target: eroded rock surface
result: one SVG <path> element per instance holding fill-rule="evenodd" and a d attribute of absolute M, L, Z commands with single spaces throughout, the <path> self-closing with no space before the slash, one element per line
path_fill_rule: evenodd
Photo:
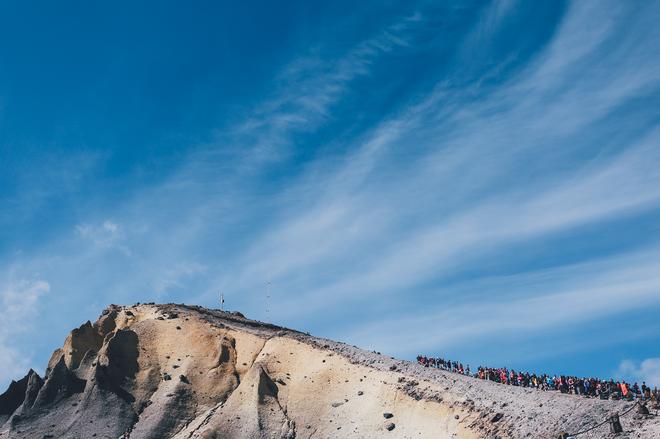
<path fill-rule="evenodd" d="M 71 332 L 60 349 L 54 351 L 43 379 L 32 370 L 0 396 L 0 438 L 117 438 L 132 428 L 132 439 L 311 438 L 556 438 L 563 432 L 576 432 L 595 424 L 612 412 L 625 412 L 630 403 L 595 400 L 499 385 L 424 367 L 264 323 L 249 320 L 238 314 L 180 305 L 137 305 L 132 307 L 110 306 L 95 323 L 87 322 Z M 660 438 L 660 424 L 656 416 L 639 416 L 622 419 L 627 437 Z M 606 425 L 580 438 L 608 438 Z"/>

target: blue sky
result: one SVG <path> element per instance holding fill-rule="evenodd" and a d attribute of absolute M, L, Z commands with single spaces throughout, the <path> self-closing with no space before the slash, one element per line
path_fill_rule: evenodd
<path fill-rule="evenodd" d="M 660 6 L 653 2 L 368 2 L 112 2 L 5 2 L 0 3 L 0 301 L 0 383 L 20 377 L 29 366 L 40 370 L 71 328 L 97 316 L 108 303 L 173 302 L 218 307 L 218 292 L 223 290 L 229 309 L 406 359 L 423 352 L 479 364 L 660 382 L 660 27 Z M 266 304 L 266 283 L 271 280 L 270 301 Z"/>

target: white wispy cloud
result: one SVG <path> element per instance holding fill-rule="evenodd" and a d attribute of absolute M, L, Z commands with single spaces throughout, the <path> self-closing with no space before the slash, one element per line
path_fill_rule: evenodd
<path fill-rule="evenodd" d="M 619 34 L 614 18 L 604 20 L 605 26 L 591 21 L 594 4 L 574 6 L 548 49 L 535 64 L 475 104 L 462 102 L 446 83 L 439 84 L 429 96 L 380 124 L 356 146 L 358 150 L 337 166 L 317 167 L 283 196 L 297 200 L 287 214 L 259 239 L 255 240 L 241 261 L 243 272 L 236 281 L 236 288 L 252 288 L 272 273 L 285 289 L 295 288 L 307 300 L 300 302 L 298 296 L 285 301 L 295 314 L 295 303 L 303 303 L 307 310 L 342 302 L 348 297 L 362 298 L 375 293 L 412 288 L 467 263 L 483 247 L 504 246 L 514 242 L 653 208 L 660 199 L 660 173 L 657 168 L 659 132 L 653 129 L 640 138 L 631 136 L 613 149 L 591 145 L 595 159 L 576 168 L 564 167 L 564 157 L 555 155 L 559 144 L 570 155 L 570 144 L 597 142 L 588 133 L 594 121 L 636 96 L 651 80 L 658 61 L 648 59 L 641 67 L 636 56 L 628 56 L 618 50 L 611 69 L 592 68 L 596 78 L 578 79 L 580 86 L 568 84 L 579 68 L 585 76 L 591 71 L 584 65 L 602 56 L 601 42 Z M 423 153 L 409 162 L 392 164 L 393 154 L 411 147 Z M 594 30 L 581 35 L 580 55 L 560 49 L 575 44 L 575 27 L 581 25 Z M 334 275 L 304 283 L 295 283 L 303 272 L 327 272 L 330 266 Z M 539 178 L 518 178 L 528 165 L 538 167 Z M 619 42 L 623 47 L 641 38 L 633 32 Z M 458 108 L 458 112 L 439 125 L 430 123 Z M 625 87 L 632 72 L 647 72 Z M 360 264 L 340 263 L 350 257 L 362 257 Z M 411 133 L 416 143 L 409 142 Z"/>
<path fill-rule="evenodd" d="M 97 248 L 102 249 L 115 249 L 121 252 L 127 256 L 131 256 L 131 251 L 125 242 L 125 237 L 122 228 L 115 222 L 109 219 L 105 219 L 102 223 L 96 225 L 88 224 L 79 224 L 75 226 L 75 231 L 80 237 L 89 241 Z"/>
<path fill-rule="evenodd" d="M 508 81 L 490 90 L 455 89 L 452 78 L 439 80 L 424 97 L 406 107 L 393 110 L 391 115 L 354 140 L 349 154 L 328 162 L 323 158 L 306 166 L 303 173 L 266 201 L 261 197 L 258 177 L 253 186 L 244 184 L 246 175 L 219 164 L 212 145 L 193 157 L 165 185 L 143 192 L 137 205 L 128 207 L 127 221 L 149 209 L 155 211 L 173 196 L 190 208 L 187 213 L 170 211 L 176 222 L 156 216 L 158 238 L 139 243 L 161 268 L 175 266 L 168 256 L 198 247 L 206 234 L 221 236 L 240 220 L 262 216 L 269 222 L 251 231 L 247 244 L 223 260 L 216 275 L 211 274 L 209 284 L 221 284 L 237 292 L 257 291 L 270 276 L 281 289 L 290 292 L 281 302 L 294 314 L 302 307 L 309 312 L 340 304 L 349 297 L 364 298 L 379 292 L 396 293 L 450 273 L 480 254 L 480 248 L 504 247 L 515 242 L 651 208 L 658 204 L 657 131 L 649 131 L 644 138 L 632 136 L 617 147 L 592 145 L 600 140 L 588 134 L 593 124 L 658 81 L 654 75 L 658 62 L 642 55 L 650 43 L 640 36 L 650 29 L 646 21 L 621 37 L 618 18 L 601 6 L 588 2 L 572 5 L 546 50 Z M 374 59 L 393 50 L 407 50 L 407 33 L 424 19 L 417 13 L 355 47 L 339 60 L 327 61 L 308 56 L 294 62 L 281 74 L 276 92 L 231 133 L 236 146 L 254 145 L 278 154 L 286 150 L 297 133 L 314 128 L 333 115 L 333 106 L 349 91 L 352 79 L 369 74 Z M 101 246 L 116 245 L 118 232 L 102 226 L 80 225 L 79 233 Z M 574 142 L 576 150 L 588 144 L 593 150 L 594 159 L 575 167 L 562 165 Z M 486 18 L 488 32 L 493 33 L 509 9 L 501 6 Z M 602 68 L 603 42 L 619 38 L 608 49 L 607 68 Z M 159 241 L 161 234 L 170 237 L 167 252 Z M 526 168 L 531 165 L 537 176 L 524 177 Z M 642 41 L 633 52 L 625 50 L 633 43 Z M 483 93 L 481 100 L 471 100 L 472 93 Z M 259 153 L 249 159 L 260 164 Z"/>
<path fill-rule="evenodd" d="M 86 152 L 70 153 L 64 156 L 45 152 L 27 164 L 12 164 L 12 169 L 5 169 L 6 163 L 0 164 L 2 171 L 14 176 L 12 187 L 0 194 L 0 202 L 3 207 L 0 211 L 0 224 L 9 223 L 13 221 L 29 218 L 44 209 L 54 200 L 65 195 L 70 196 L 78 192 L 86 180 L 96 171 L 106 155 L 101 153 Z"/>
<path fill-rule="evenodd" d="M 246 166 L 253 166 L 265 160 L 281 159 L 287 156 L 287 151 L 296 133 L 311 131 L 331 116 L 331 107 L 345 95 L 352 81 L 369 73 L 371 64 L 381 55 L 407 47 L 415 29 L 423 19 L 419 11 L 400 19 L 376 35 L 359 43 L 342 55 L 334 59 L 328 59 L 321 56 L 316 48 L 312 54 L 303 56 L 285 67 L 276 81 L 274 95 L 254 108 L 244 121 L 231 130 L 230 142 L 240 145 L 248 150 Z"/>
<path fill-rule="evenodd" d="M 165 180 L 139 189 L 113 207 L 112 215 L 82 219 L 74 229 L 77 238 L 50 243 L 43 252 L 56 257 L 34 258 L 31 263 L 55 286 L 70 290 L 71 303 L 90 299 L 98 303 L 171 297 L 186 289 L 185 299 L 212 304 L 220 287 L 244 311 L 260 313 L 267 279 L 273 281 L 273 317 L 297 325 L 300 318 L 310 322 L 340 321 L 344 337 L 368 346 L 404 346 L 411 351 L 480 337 L 493 331 L 536 331 L 567 326 L 588 307 L 600 316 L 657 304 L 657 242 L 610 260 L 587 254 L 585 263 L 539 272 L 521 272 L 509 277 L 490 277 L 451 286 L 442 283 L 486 257 L 506 258 L 510 246 L 552 238 L 557 234 L 641 214 L 660 207 L 660 132 L 653 122 L 620 120 L 617 111 L 660 86 L 660 60 L 653 55 L 658 39 L 655 8 L 633 15 L 628 4 L 572 2 L 547 45 L 520 67 L 512 69 L 517 53 L 496 61 L 468 81 L 454 70 L 422 84 L 367 127 L 318 145 L 319 157 L 292 166 L 284 181 L 268 178 L 273 162 L 286 161 L 300 137 L 336 119 L 346 117 L 343 99 L 355 91 L 352 84 L 382 68 L 378 61 L 400 62 L 398 57 L 443 34 L 428 34 L 426 11 L 410 14 L 329 59 L 321 46 L 292 61 L 273 82 L 272 93 L 245 113 L 235 125 L 221 128 L 214 140 L 193 149 Z M 483 41 L 500 33 L 513 6 L 505 1 L 486 9 L 471 34 L 455 36 L 461 63 L 469 63 Z M 429 284 L 421 311 L 386 312 Z M 361 308 L 365 321 L 343 321 L 348 306 Z M 575 304 L 565 313 L 546 313 L 559 300 Z M 438 320 L 451 329 L 427 335 Z M 614 306 L 621 291 L 630 293 L 623 306 Z M 373 335 L 388 331 L 388 341 Z"/>
<path fill-rule="evenodd" d="M 618 376 L 631 380 L 638 381 L 639 383 L 646 382 L 647 386 L 654 387 L 660 386 L 660 358 L 655 357 L 645 359 L 640 362 L 629 360 L 622 361 L 616 374 Z"/>
<path fill-rule="evenodd" d="M 165 268 L 160 276 L 154 283 L 154 290 L 157 295 L 156 299 L 160 300 L 171 290 L 175 288 L 182 288 L 185 286 L 184 279 L 206 272 L 207 268 L 205 265 L 195 262 L 184 261 L 175 264 L 171 267 Z"/>
<path fill-rule="evenodd" d="M 660 265 L 657 252 L 640 251 L 629 255 L 534 272 L 496 278 L 488 278 L 452 286 L 446 293 L 447 300 L 435 305 L 430 304 L 410 315 L 400 315 L 395 312 L 386 313 L 381 321 L 362 325 L 346 332 L 345 337 L 365 345 L 377 347 L 385 351 L 409 356 L 432 347 L 441 350 L 473 340 L 505 338 L 522 333 L 529 337 L 553 327 L 578 326 L 592 321 L 660 304 Z M 428 331 L 439 323 L 442 330 Z"/>
<path fill-rule="evenodd" d="M 4 383 L 9 380 L 21 378 L 27 371 L 29 367 L 37 368 L 32 361 L 32 353 L 25 349 L 17 347 L 13 338 L 34 328 L 34 320 L 39 312 L 41 298 L 50 291 L 50 284 L 44 280 L 20 279 L 15 279 L 12 273 L 8 273 L 5 280 L 0 286 L 0 302 L 2 306 L 0 310 L 0 382 Z"/>

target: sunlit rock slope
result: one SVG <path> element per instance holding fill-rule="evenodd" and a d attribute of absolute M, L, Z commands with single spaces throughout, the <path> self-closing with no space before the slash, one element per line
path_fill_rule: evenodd
<path fill-rule="evenodd" d="M 44 379 L 32 370 L 0 396 L 0 438 L 118 438 L 131 428 L 131 438 L 206 438 L 557 438 L 563 432 L 576 432 L 595 424 L 614 411 L 624 412 L 631 403 L 594 400 L 501 385 L 432 369 L 276 326 L 245 319 L 240 314 L 183 305 L 138 305 L 130 307 L 110 306 L 94 324 L 88 322 L 73 331 L 49 361 Z M 627 432 L 619 437 L 660 438 L 658 419 L 632 414 L 622 419 Z M 607 424 L 579 438 L 601 438 L 609 436 Z"/>

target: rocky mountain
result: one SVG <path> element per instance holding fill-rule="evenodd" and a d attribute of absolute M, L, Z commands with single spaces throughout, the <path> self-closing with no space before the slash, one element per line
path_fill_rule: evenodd
<path fill-rule="evenodd" d="M 496 384 L 395 359 L 355 347 L 244 318 L 241 314 L 182 305 L 110 306 L 95 323 L 88 322 L 73 330 L 49 361 L 44 379 L 31 369 L 23 379 L 12 383 L 0 399 L 0 438 L 118 438 L 131 429 L 131 438 L 174 438 L 178 439 L 261 438 L 557 438 L 563 433 L 575 433 L 597 424 L 614 412 L 631 411 L 620 419 L 626 432 L 615 437 L 660 438 L 660 423 L 656 416 L 638 414 L 632 403 L 591 399 Z M 582 439 L 610 437 L 607 423 L 578 437 Z"/>

